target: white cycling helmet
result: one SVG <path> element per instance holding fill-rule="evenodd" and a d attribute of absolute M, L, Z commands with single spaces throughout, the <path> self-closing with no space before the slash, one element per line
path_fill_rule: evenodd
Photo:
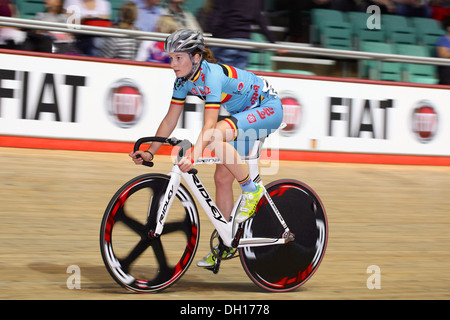
<path fill-rule="evenodd" d="M 168 53 L 180 52 L 184 52 L 191 53 L 197 49 L 202 52 L 205 48 L 203 36 L 198 30 L 181 29 L 176 31 L 166 38 L 164 46 L 164 50 Z"/>
<path fill-rule="evenodd" d="M 164 49 L 167 53 L 184 52 L 188 53 L 192 63 L 192 68 L 189 74 L 182 79 L 183 82 L 188 80 L 192 78 L 197 71 L 202 61 L 202 52 L 205 48 L 203 36 L 198 30 L 181 29 L 176 31 L 166 38 L 164 46 Z M 195 52 L 199 53 L 201 57 L 199 61 L 195 63 L 193 55 Z"/>

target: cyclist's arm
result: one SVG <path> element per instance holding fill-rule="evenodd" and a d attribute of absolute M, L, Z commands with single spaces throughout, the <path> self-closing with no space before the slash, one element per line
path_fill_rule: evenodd
<path fill-rule="evenodd" d="M 181 114 L 183 107 L 178 104 L 171 103 L 168 111 L 166 115 L 160 124 L 155 135 L 163 137 L 169 137 L 177 125 L 178 119 Z M 139 150 L 135 152 L 132 152 L 129 154 L 135 163 L 141 165 L 143 160 L 148 161 L 152 161 L 154 156 L 161 146 L 163 144 L 158 142 L 153 142 L 149 148 L 147 152 Z M 139 155 L 141 157 L 136 157 Z"/>
<path fill-rule="evenodd" d="M 171 103 L 168 111 L 166 115 L 160 124 L 155 135 L 159 137 L 164 137 L 166 138 L 170 136 L 176 127 L 179 118 L 184 107 L 177 104 Z M 162 144 L 158 142 L 153 142 L 149 148 L 148 151 L 154 154 L 158 151 Z"/>

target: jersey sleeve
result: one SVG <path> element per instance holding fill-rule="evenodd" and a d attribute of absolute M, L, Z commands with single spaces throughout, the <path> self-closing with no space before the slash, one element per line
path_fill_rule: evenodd
<path fill-rule="evenodd" d="M 181 79 L 176 79 L 174 83 L 173 93 L 171 101 L 171 104 L 178 105 L 182 107 L 184 106 L 184 104 L 187 94 L 187 90 L 186 85 L 182 83 Z"/>
<path fill-rule="evenodd" d="M 206 78 L 205 85 L 205 92 L 206 96 L 205 101 L 205 109 L 220 109 L 222 98 L 222 90 L 223 92 L 222 83 L 219 78 L 223 76 L 220 71 L 220 73 L 216 69 L 212 68 L 208 70 L 211 74 Z"/>

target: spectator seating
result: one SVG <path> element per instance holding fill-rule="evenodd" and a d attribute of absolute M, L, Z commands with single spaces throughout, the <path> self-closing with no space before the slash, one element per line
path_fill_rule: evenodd
<path fill-rule="evenodd" d="M 417 64 L 407 63 L 402 63 L 403 80 L 408 82 L 421 83 L 437 84 L 439 80 L 436 76 L 436 66 L 430 65 Z M 424 57 L 429 56 L 427 48 L 423 46 L 418 45 L 404 44 L 394 44 L 394 51 L 396 54 L 403 55 L 422 56 Z"/>
<path fill-rule="evenodd" d="M 368 76 L 369 79 L 378 80 L 401 81 L 402 76 L 401 73 L 401 63 L 393 62 L 382 62 L 374 60 L 361 60 L 360 63 L 360 71 L 363 76 Z M 384 42 L 372 42 L 364 41 L 360 43 L 361 51 L 391 54 L 395 54 L 393 46 L 391 44 Z"/>
<path fill-rule="evenodd" d="M 416 18 L 411 18 L 411 22 L 414 27 L 416 31 L 417 39 L 417 43 L 426 47 L 428 50 L 430 56 L 436 56 L 435 49 L 435 45 L 439 37 L 445 35 L 445 31 L 442 26 L 440 22 L 434 19 L 428 18 L 422 18 L 414 17 Z"/>
<path fill-rule="evenodd" d="M 268 72 L 273 71 L 271 57 L 274 53 L 268 50 L 261 50 L 255 49 L 250 52 L 248 64 L 248 69 L 255 71 L 264 71 Z M 265 36 L 260 33 L 254 32 L 251 35 L 251 41 L 258 42 L 267 42 Z"/>
<path fill-rule="evenodd" d="M 311 17 L 311 30 L 310 35 L 312 42 L 316 43 L 321 40 L 321 35 L 324 31 L 325 25 L 333 22 L 336 23 L 342 23 L 347 22 L 344 13 L 340 11 L 328 9 L 314 9 L 310 11 Z"/>
<path fill-rule="evenodd" d="M 381 15 L 381 29 L 370 29 L 367 23 L 372 14 L 361 12 L 345 12 L 328 9 L 311 9 L 310 14 L 311 19 L 310 34 L 310 40 L 312 44 L 328 48 L 350 50 L 357 50 L 373 52 L 381 52 L 406 55 L 429 56 L 435 56 L 435 44 L 438 38 L 445 34 L 440 21 L 429 18 L 408 18 L 403 16 L 386 14 Z M 436 83 L 436 67 L 428 65 L 410 64 L 404 64 L 388 62 L 379 63 L 373 60 L 359 62 L 359 76 L 375 79 L 429 83 Z M 257 50 L 251 52 L 248 69 L 264 71 L 273 71 L 271 58 L 275 53 L 271 51 Z M 45 11 L 44 0 L 15 0 L 21 18 L 34 18 L 36 13 Z M 194 14 L 205 4 L 205 0 L 187 0 L 185 6 Z M 112 8 L 112 20 L 116 21 L 119 8 L 124 0 L 109 0 Z M 266 41 L 255 33 L 251 38 L 255 41 Z M 281 72 L 295 72 L 288 69 L 281 69 Z M 304 74 L 304 71 L 300 70 L 296 73 Z M 419 53 L 418 46 L 422 47 Z"/>
<path fill-rule="evenodd" d="M 19 17 L 22 18 L 29 19 L 33 19 L 38 12 L 43 12 L 45 11 L 44 0 L 16 0 L 15 2 L 20 15 Z"/>
<path fill-rule="evenodd" d="M 206 0 L 186 0 L 184 4 L 185 8 L 191 12 L 195 17 L 197 13 L 197 11 L 201 8 L 203 8 L 206 3 Z"/>
<path fill-rule="evenodd" d="M 111 20 L 114 22 L 116 22 L 119 16 L 119 11 L 124 1 L 125 0 L 107 0 L 110 2 L 111 6 Z"/>
<path fill-rule="evenodd" d="M 326 48 L 334 49 L 353 50 L 352 33 L 351 23 L 345 22 L 335 21 L 331 20 L 332 21 L 323 21 L 321 29 L 321 41 Z"/>
<path fill-rule="evenodd" d="M 438 38 L 445 33 L 439 21 L 429 18 L 416 18 L 390 14 L 381 14 L 380 29 L 370 29 L 367 23 L 371 15 L 363 12 L 344 12 L 327 9 L 311 9 L 311 43 L 327 48 L 337 48 L 336 43 L 329 40 L 329 26 L 338 24 L 342 25 L 349 24 L 351 29 L 352 45 L 349 50 L 358 50 L 372 52 L 399 54 L 398 49 L 412 49 L 418 46 L 423 47 L 419 55 L 416 50 L 409 53 L 404 50 L 400 51 L 405 55 L 435 56 L 435 44 Z M 359 61 L 359 74 L 374 79 L 431 83 L 436 83 L 436 67 L 414 64 L 404 64 L 389 62 L 378 63 L 373 61 Z M 338 32 L 342 36 L 343 32 Z M 344 42 L 341 38 L 340 43 Z"/>

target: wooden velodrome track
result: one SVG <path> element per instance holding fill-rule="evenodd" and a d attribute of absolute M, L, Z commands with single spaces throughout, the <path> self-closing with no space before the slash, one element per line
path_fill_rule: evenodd
<path fill-rule="evenodd" d="M 303 180 L 318 192 L 327 210 L 329 226 L 329 239 L 325 258 L 315 275 L 303 286 L 293 292 L 278 294 L 262 292 L 248 278 L 236 259 L 224 262 L 218 275 L 192 265 L 183 278 L 167 290 L 159 294 L 141 295 L 129 293 L 116 284 L 105 269 L 99 250 L 99 228 L 104 209 L 117 189 L 132 177 L 149 171 L 168 172 L 171 166 L 168 156 L 159 156 L 153 169 L 133 165 L 127 154 L 0 148 L 0 299 L 137 299 L 141 300 L 180 299 L 257 299 L 261 300 L 338 299 L 450 299 L 450 271 L 450 167 L 444 167 L 322 163 L 306 162 L 281 162 L 277 176 L 263 176 L 265 182 L 285 177 Z M 196 260 L 208 252 L 212 228 L 204 213 L 200 210 L 202 241 L 197 253 Z M 79 266 L 81 273 L 81 289 L 68 289 L 66 282 L 71 274 L 66 272 L 70 265 Z M 373 264 L 380 268 L 380 288 L 369 290 L 366 284 L 370 275 L 366 269 Z M 200 177 L 209 190 L 213 191 L 212 166 L 204 166 L 200 172 Z"/>

